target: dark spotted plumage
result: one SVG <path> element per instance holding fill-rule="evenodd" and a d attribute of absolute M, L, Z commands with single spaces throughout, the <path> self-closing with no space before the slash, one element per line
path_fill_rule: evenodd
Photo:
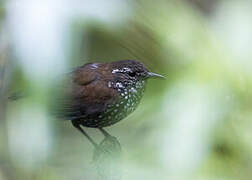
<path fill-rule="evenodd" d="M 75 69 L 71 74 L 70 82 L 66 83 L 66 87 L 63 96 L 65 98 L 60 98 L 60 108 L 57 109 L 57 114 L 62 118 L 71 120 L 73 125 L 84 134 L 95 147 L 98 146 L 81 127 L 81 126 L 97 128 L 108 138 L 108 133 L 101 128 L 115 124 L 127 116 L 135 110 L 143 95 L 147 79 L 151 77 L 159 77 L 163 78 L 163 76 L 150 72 L 142 63 L 135 60 L 123 60 L 121 61 L 102 63 L 89 63 Z"/>
<path fill-rule="evenodd" d="M 83 65 L 72 72 L 72 78 L 67 100 L 63 104 L 63 111 L 60 113 L 67 119 L 72 120 L 73 123 L 88 127 L 99 128 L 109 126 L 121 120 L 134 111 L 139 103 L 145 90 L 146 80 L 150 77 L 163 77 L 157 74 L 149 72 L 143 64 L 135 60 L 124 60 L 122 61 L 103 63 L 91 63 Z"/>

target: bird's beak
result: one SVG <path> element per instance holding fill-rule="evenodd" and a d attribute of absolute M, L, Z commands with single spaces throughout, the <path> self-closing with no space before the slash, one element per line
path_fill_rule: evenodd
<path fill-rule="evenodd" d="M 156 73 L 150 72 L 148 72 L 148 77 L 157 78 L 167 79 L 164 77 L 164 76 Z"/>

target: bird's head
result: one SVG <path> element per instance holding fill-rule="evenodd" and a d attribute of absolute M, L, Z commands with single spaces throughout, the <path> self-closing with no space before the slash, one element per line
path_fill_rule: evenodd
<path fill-rule="evenodd" d="M 151 72 L 146 68 L 144 64 L 138 61 L 134 60 L 121 60 L 123 61 L 112 62 L 112 74 L 119 79 L 123 79 L 127 81 L 132 81 L 134 82 L 146 80 L 150 78 L 165 78 L 165 77 L 159 74 Z"/>

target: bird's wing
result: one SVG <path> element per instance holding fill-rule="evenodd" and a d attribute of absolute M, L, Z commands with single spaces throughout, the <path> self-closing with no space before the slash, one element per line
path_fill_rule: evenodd
<path fill-rule="evenodd" d="M 62 107 L 60 112 L 62 113 L 61 116 L 65 119 L 73 120 L 74 119 L 83 119 L 87 117 L 94 117 L 103 112 L 108 104 L 113 100 L 117 94 L 115 90 L 108 87 L 108 81 L 101 79 L 98 73 L 87 70 L 81 70 L 83 71 L 77 69 L 74 73 L 73 71 L 71 86 L 70 91 L 67 92 L 63 102 L 61 103 Z"/>
<path fill-rule="evenodd" d="M 79 109 L 77 110 L 81 113 L 82 117 L 83 115 L 90 116 L 96 115 L 103 112 L 108 104 L 114 99 L 117 94 L 114 93 L 116 93 L 114 89 L 110 89 L 105 81 L 97 80 L 85 85 L 81 85 L 74 86 L 73 90 L 72 99 L 74 110 Z"/>
<path fill-rule="evenodd" d="M 96 80 L 96 79 L 98 75 L 95 71 L 92 71 L 94 70 L 90 68 L 91 64 L 87 64 L 83 66 L 75 69 L 72 73 L 72 80 L 74 84 L 84 86 L 89 84 Z"/>

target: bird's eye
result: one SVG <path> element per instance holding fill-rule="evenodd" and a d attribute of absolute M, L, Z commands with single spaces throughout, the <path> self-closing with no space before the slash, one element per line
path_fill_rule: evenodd
<path fill-rule="evenodd" d="M 128 72 L 129 76 L 134 77 L 136 76 L 136 72 L 129 72 L 129 74 Z"/>

